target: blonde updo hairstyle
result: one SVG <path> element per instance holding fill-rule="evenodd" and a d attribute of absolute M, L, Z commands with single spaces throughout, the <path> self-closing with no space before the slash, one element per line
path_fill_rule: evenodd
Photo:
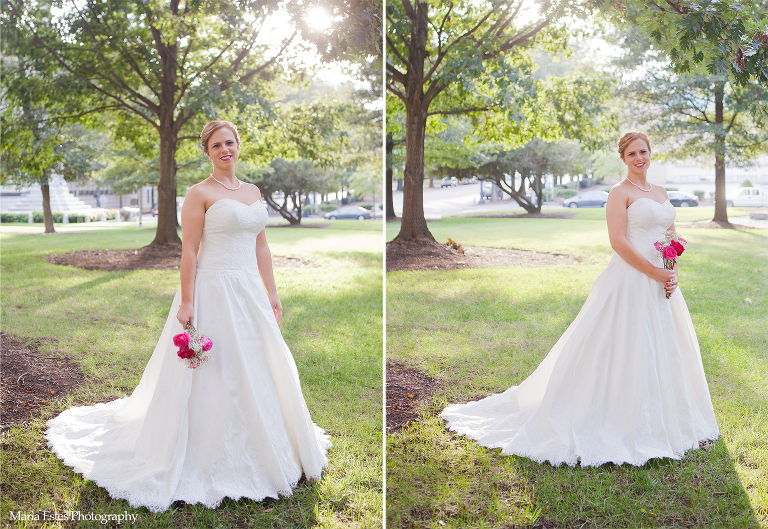
<path fill-rule="evenodd" d="M 205 125 L 200 135 L 201 142 L 201 146 L 206 154 L 208 153 L 208 143 L 211 135 L 217 130 L 224 127 L 229 128 L 235 135 L 238 146 L 240 145 L 240 137 L 236 125 L 229 121 L 223 120 L 213 120 Z"/>
<path fill-rule="evenodd" d="M 641 132 L 628 132 L 621 136 L 618 142 L 618 152 L 622 160 L 624 159 L 624 153 L 627 147 L 630 143 L 636 139 L 642 139 L 646 143 L 648 147 L 649 153 L 651 152 L 651 145 L 647 135 Z"/>

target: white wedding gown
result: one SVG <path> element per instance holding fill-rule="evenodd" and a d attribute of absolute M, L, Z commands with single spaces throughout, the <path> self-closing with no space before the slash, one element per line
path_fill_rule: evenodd
<path fill-rule="evenodd" d="M 212 362 L 192 370 L 179 360 L 171 338 L 184 330 L 175 317 L 181 294 L 177 291 L 166 324 L 138 385 L 130 396 L 107 403 L 69 409 L 48 422 L 46 437 L 50 448 L 64 463 L 107 490 L 113 498 L 124 498 L 134 507 L 144 506 L 153 512 L 165 511 L 176 500 L 216 508 L 224 497 L 259 499 L 289 495 L 303 474 L 309 479 L 318 479 L 327 461 L 328 436 L 312 422 L 303 397 L 296 366 L 277 324 L 257 268 L 255 249 L 257 235 L 265 228 L 268 213 L 260 201 L 249 206 L 230 198 L 216 201 L 206 212 L 195 282 L 194 325 L 213 341 Z"/>
<path fill-rule="evenodd" d="M 668 300 L 662 285 L 631 266 L 614 253 L 605 271 L 596 280 L 581 311 L 535 371 L 519 385 L 479 401 L 448 406 L 441 414 L 450 429 L 475 439 L 483 446 L 554 465 L 598 466 L 605 463 L 641 465 L 653 458 L 681 458 L 686 450 L 698 448 L 700 440 L 719 438 L 719 432 L 708 389 L 697 339 L 686 304 L 678 288 Z M 675 220 L 675 210 L 669 201 L 662 203 L 642 197 L 628 207 L 627 236 L 632 245 L 655 266 L 662 267 L 662 261 L 653 245 Z"/>

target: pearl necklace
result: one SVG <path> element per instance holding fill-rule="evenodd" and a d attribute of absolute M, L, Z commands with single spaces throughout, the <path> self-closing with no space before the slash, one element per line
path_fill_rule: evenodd
<path fill-rule="evenodd" d="M 216 178 L 215 178 L 212 173 L 210 176 L 217 182 L 227 189 L 232 191 L 236 190 L 240 188 L 242 184 L 243 183 L 236 178 L 238 182 L 238 186 L 234 188 L 229 187 L 224 184 Z"/>
<path fill-rule="evenodd" d="M 646 192 L 650 192 L 653 188 L 653 184 L 649 183 L 650 187 L 648 189 L 644 189 L 627 177 L 626 176 L 626 180 L 633 185 L 642 191 Z"/>

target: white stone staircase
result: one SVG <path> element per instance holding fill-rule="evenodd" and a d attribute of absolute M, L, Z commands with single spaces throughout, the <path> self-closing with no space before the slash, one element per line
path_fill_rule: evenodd
<path fill-rule="evenodd" d="M 43 201 L 42 192 L 39 184 L 33 184 L 28 186 L 19 187 L 15 186 L 0 186 L 0 213 L 18 213 L 43 212 Z M 70 193 L 67 184 L 61 176 L 54 174 L 49 185 L 51 208 L 53 212 L 76 213 L 86 213 L 100 211 L 85 203 Z"/>

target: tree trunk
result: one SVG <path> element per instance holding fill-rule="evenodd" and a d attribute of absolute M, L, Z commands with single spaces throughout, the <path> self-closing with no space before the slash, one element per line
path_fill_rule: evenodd
<path fill-rule="evenodd" d="M 406 127 L 406 161 L 404 173 L 403 207 L 401 228 L 396 240 L 401 241 L 411 241 L 415 240 L 428 241 L 436 241 L 428 228 L 424 214 L 423 203 L 424 145 L 426 122 L 426 112 L 422 113 L 420 105 L 413 105 L 417 107 L 409 109 Z"/>
<path fill-rule="evenodd" d="M 526 177 L 522 177 L 520 185 L 517 191 L 514 187 L 516 181 L 512 177 L 511 184 L 507 184 L 504 174 L 500 176 L 493 176 L 492 181 L 495 181 L 496 185 L 501 189 L 503 193 L 507 194 L 519 204 L 528 213 L 540 212 L 540 201 L 538 208 L 530 201 L 529 201 L 525 192 L 525 187 Z M 482 186 L 482 180 L 480 185 Z"/>
<path fill-rule="evenodd" d="M 295 224 L 294 222 L 290 222 L 291 225 L 300 225 L 302 218 L 302 210 L 303 212 L 301 196 L 302 192 L 300 189 L 292 198 L 294 206 L 294 210 L 296 211 L 295 220 L 296 218 Z"/>
<path fill-rule="evenodd" d="M 266 200 L 267 204 L 271 207 L 286 220 L 288 221 L 290 225 L 299 225 L 301 221 L 301 217 L 299 213 L 298 218 L 292 214 L 288 211 L 288 196 L 287 193 L 285 199 L 282 205 L 278 204 L 271 196 L 265 195 L 261 196 Z M 291 197 L 293 201 L 293 197 L 291 196 Z"/>
<path fill-rule="evenodd" d="M 385 198 L 386 220 L 392 220 L 397 218 L 394 208 L 393 201 L 393 183 L 391 161 L 392 163 L 392 153 L 394 145 L 394 141 L 391 133 L 388 133 L 386 137 L 386 143 L 385 147 L 386 157 L 385 184 Z"/>
<path fill-rule="evenodd" d="M 535 210 L 536 213 L 540 213 L 542 208 L 543 196 L 543 188 L 542 175 L 538 173 L 535 178 L 535 184 L 534 191 L 537 197 L 537 202 Z"/>
<path fill-rule="evenodd" d="M 715 133 L 715 184 L 716 188 L 715 193 L 715 212 L 713 221 L 728 223 L 726 202 L 725 179 L 725 137 L 726 131 L 724 125 L 724 118 L 723 107 L 725 81 L 715 81 L 715 122 L 716 126 Z"/>
<path fill-rule="evenodd" d="M 406 160 L 404 174 L 403 205 L 401 228 L 395 241 L 436 241 L 427 226 L 423 206 L 424 150 L 429 101 L 426 97 L 423 89 L 424 65 L 427 53 L 426 48 L 428 33 L 428 4 L 421 2 L 414 2 L 415 13 L 412 22 L 411 39 L 408 56 L 410 63 L 407 74 L 406 99 Z"/>
<path fill-rule="evenodd" d="M 386 220 L 393 220 L 398 218 L 394 209 L 393 196 L 394 191 L 393 186 L 392 169 L 387 167 L 385 177 L 385 184 Z"/>
<path fill-rule="evenodd" d="M 175 152 L 178 134 L 172 125 L 168 124 L 160 130 L 160 160 L 158 190 L 158 223 L 155 238 L 150 246 L 169 245 L 177 246 L 182 244 L 177 232 L 176 186 L 175 181 L 176 166 L 175 159 Z"/>
<path fill-rule="evenodd" d="M 47 175 L 43 178 L 45 183 L 41 182 L 41 188 L 43 199 L 43 214 L 46 234 L 50 234 L 55 233 L 54 224 L 51 208 L 50 197 L 50 190 Z"/>
<path fill-rule="evenodd" d="M 177 59 L 178 43 L 173 41 L 159 45 L 158 51 L 162 62 L 162 73 L 161 90 L 157 114 L 159 126 L 160 148 L 158 194 L 158 221 L 156 235 L 150 246 L 180 246 L 181 242 L 177 230 L 178 224 L 176 200 L 176 169 L 175 154 L 180 130 L 184 122 L 188 120 L 194 115 L 194 111 L 185 110 L 190 113 L 184 118 L 175 116 L 179 86 L 177 82 L 179 64 Z M 178 2 L 170 1 L 171 13 L 178 15 Z"/>

